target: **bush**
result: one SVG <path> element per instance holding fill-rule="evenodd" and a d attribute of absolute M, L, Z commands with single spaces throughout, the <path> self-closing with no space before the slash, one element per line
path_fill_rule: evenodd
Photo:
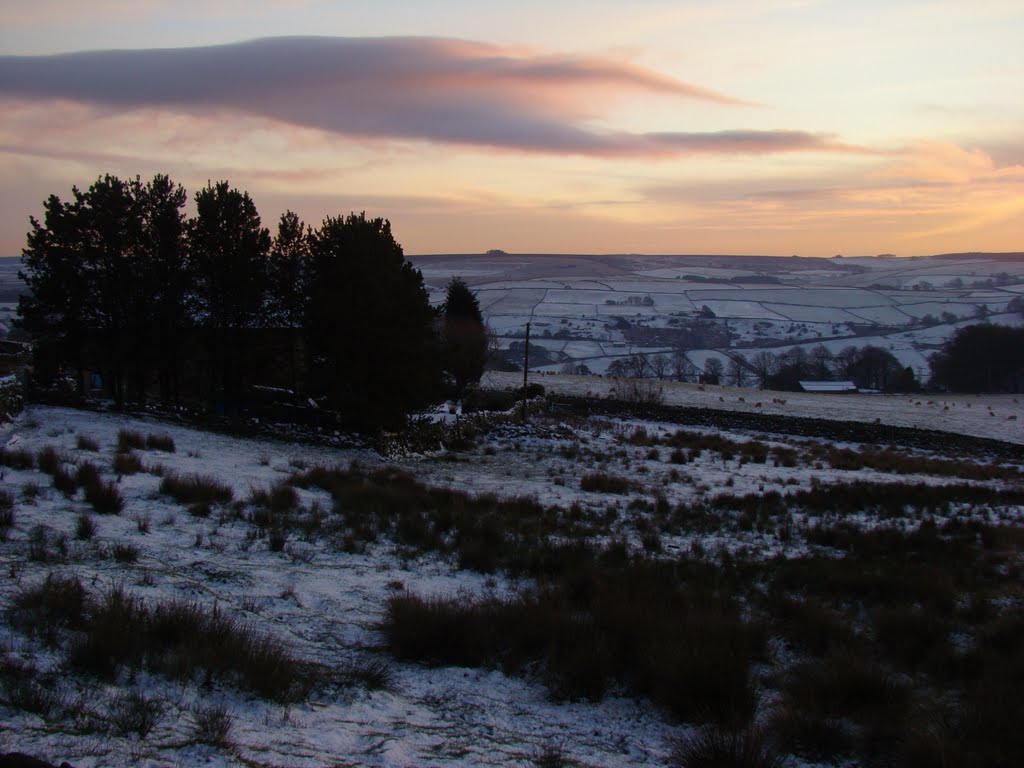
<path fill-rule="evenodd" d="M 162 477 L 159 489 L 160 493 L 171 496 L 180 503 L 189 505 L 198 503 L 213 504 L 227 504 L 231 502 L 234 496 L 232 488 L 207 475 L 193 474 L 184 476 L 170 473 Z"/>
<path fill-rule="evenodd" d="M 94 463 L 86 461 L 79 464 L 76 473 L 75 479 L 78 485 L 85 488 L 96 486 L 101 484 L 101 478 L 99 470 Z"/>

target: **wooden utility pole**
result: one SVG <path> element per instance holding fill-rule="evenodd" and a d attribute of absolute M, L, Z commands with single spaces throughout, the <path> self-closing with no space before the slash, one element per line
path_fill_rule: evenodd
<path fill-rule="evenodd" d="M 528 377 L 529 365 L 529 349 L 530 327 L 530 322 L 526 323 L 526 331 L 524 347 L 523 370 L 523 386 L 522 419 L 524 424 L 527 420 Z"/>

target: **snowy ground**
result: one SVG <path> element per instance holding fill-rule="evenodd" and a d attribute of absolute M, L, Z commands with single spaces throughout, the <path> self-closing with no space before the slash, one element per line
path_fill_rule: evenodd
<path fill-rule="evenodd" d="M 488 670 L 425 667 L 388 660 L 378 628 L 388 596 L 406 588 L 425 595 L 508 593 L 519 585 L 501 576 L 483 577 L 430 554 L 410 559 L 385 541 L 362 554 L 345 553 L 326 541 L 293 539 L 282 552 L 272 552 L 241 519 L 197 518 L 157 490 L 161 479 L 148 471 L 116 477 L 110 468 L 120 429 L 172 437 L 175 451 L 140 451 L 146 470 L 210 474 L 231 485 L 238 500 L 280 481 L 304 465 L 381 467 L 385 462 L 368 450 L 337 450 L 216 435 L 131 417 L 33 405 L 13 422 L 0 428 L 0 444 L 10 451 L 54 447 L 68 466 L 92 460 L 119 486 L 127 504 L 121 515 L 93 515 L 97 534 L 88 540 L 76 538 L 76 521 L 91 510 L 80 494 L 66 499 L 40 470 L 0 468 L 0 485 L 14 496 L 14 522 L 0 542 L 0 604 L 5 609 L 19 592 L 54 573 L 75 577 L 97 594 L 118 584 L 151 602 L 174 597 L 214 604 L 284 641 L 302 657 L 333 667 L 365 659 L 385 659 L 393 672 L 388 690 L 334 689 L 315 692 L 302 704 L 280 705 L 216 685 L 171 682 L 141 673 L 108 685 L 61 672 L 58 687 L 64 700 L 84 702 L 101 716 L 120 690 L 144 691 L 162 704 L 158 723 L 146 738 L 76 730 L 72 723 L 0 707 L 0 752 L 19 750 L 79 766 L 419 766 L 532 765 L 545 748 L 558 748 L 582 766 L 664 765 L 671 740 L 689 729 L 669 722 L 647 702 L 613 695 L 598 703 L 552 703 L 541 683 Z M 597 517 L 616 507 L 618 521 L 607 531 L 639 547 L 637 516 L 627 504 L 660 491 L 672 503 L 703 501 L 722 491 L 757 494 L 845 481 L 885 482 L 891 476 L 867 468 L 852 474 L 805 462 L 791 468 L 721 458 L 708 451 L 681 467 L 669 463 L 665 454 L 625 440 L 638 425 L 665 436 L 674 426 L 586 421 L 538 424 L 534 431 L 499 433 L 465 453 L 407 457 L 389 462 L 428 484 L 511 497 L 525 495 L 562 508 L 575 504 Z M 903 398 L 791 396 L 781 405 L 752 392 L 741 403 L 737 391 L 667 385 L 669 402 L 727 407 L 810 416 L 841 413 L 844 418 L 923 426 L 1024 442 L 1018 427 L 1007 427 L 1006 417 L 1024 410 L 1010 398 L 984 398 L 917 405 Z M 805 542 L 766 531 L 722 528 L 664 538 L 664 552 L 744 550 L 756 557 L 797 556 L 808 551 Z M 195 739 L 194 707 L 223 703 L 235 719 L 227 747 L 204 746 Z M 644 490 L 624 497 L 580 490 L 580 476 L 594 469 L 634 479 Z M 59 670 L 59 659 L 26 635 L 7 630 L 2 648 L 7 658 L 34 659 L 42 668 Z M 552 376 L 540 379 L 549 388 L 601 392 L 606 380 Z M 115 544 L 134 545 L 140 555 L 135 563 L 119 562 L 109 555 Z M 27 557 L 32 541 L 50 541 L 52 555 L 42 561 Z M 735 434 L 740 443 L 759 437 L 772 446 L 799 446 L 785 438 Z M 331 505 L 324 492 L 302 490 L 300 503 Z M 81 436 L 96 441 L 99 452 L 78 448 Z M 1020 522 L 1020 508 L 997 511 L 1006 519 Z M 943 484 L 952 478 L 921 476 L 910 480 Z"/>
<path fill-rule="evenodd" d="M 719 356 L 731 350 L 749 355 L 762 347 L 781 353 L 793 345 L 814 346 L 823 342 L 834 351 L 849 346 L 877 345 L 891 350 L 901 362 L 927 378 L 927 357 L 962 325 L 987 316 L 999 323 L 1021 324 L 1021 313 L 1006 313 L 1007 304 L 1024 293 L 1024 256 L 1011 257 L 963 258 L 777 259 L 760 257 L 512 256 L 500 262 L 483 256 L 413 257 L 413 263 L 422 270 L 434 303 L 443 300 L 445 283 L 453 276 L 462 276 L 477 294 L 485 319 L 503 349 L 522 336 L 529 321 L 534 339 L 547 332 L 579 340 L 624 341 L 620 320 L 640 329 L 664 328 L 694 320 L 705 306 L 715 314 L 715 322 L 733 333 L 731 344 L 714 350 Z M 556 351 L 558 363 L 586 364 L 593 371 L 603 371 L 620 352 L 567 347 Z M 663 348 L 654 344 L 634 348 L 635 352 L 657 354 Z M 690 356 L 699 367 L 701 357 Z"/>
<path fill-rule="evenodd" d="M 741 388 L 662 381 L 655 383 L 663 389 L 665 403 L 671 405 L 717 408 L 734 411 L 771 414 L 920 428 L 995 439 L 1020 444 L 1024 443 L 1024 396 L 1014 395 L 900 395 L 866 394 L 841 395 L 775 392 Z M 616 384 L 611 378 L 544 373 L 531 374 L 531 381 L 539 383 L 552 392 L 607 397 Z M 484 381 L 490 386 L 501 388 L 522 385 L 522 373 L 487 372 Z"/>

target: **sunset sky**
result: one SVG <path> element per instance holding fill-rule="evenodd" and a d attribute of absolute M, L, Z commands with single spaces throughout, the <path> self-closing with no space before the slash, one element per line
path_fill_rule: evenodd
<path fill-rule="evenodd" d="M 311 223 L 354 210 L 388 218 L 407 254 L 486 251 L 603 253 L 894 254 L 1024 250 L 1024 3 L 1019 0 L 734 0 L 704 1 L 519 0 L 515 3 L 311 0 L 32 0 L 0 2 L 0 256 L 21 253 L 29 220 L 50 193 L 65 197 L 107 172 L 128 177 L 167 173 L 191 192 L 220 178 L 250 192 L 270 229 L 287 207 Z"/>

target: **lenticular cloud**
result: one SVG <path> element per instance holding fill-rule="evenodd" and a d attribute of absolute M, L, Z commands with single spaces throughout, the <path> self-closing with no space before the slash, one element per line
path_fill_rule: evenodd
<path fill-rule="evenodd" d="M 640 92 L 658 97 L 696 100 L 725 107 L 743 105 L 739 100 L 642 68 L 611 59 L 525 54 L 479 43 L 433 38 L 336 38 L 300 37 L 263 39 L 236 44 L 176 49 L 96 51 L 46 56 L 0 56 L 0 95 L 31 100 L 63 99 L 121 109 L 158 107 L 182 111 L 236 111 L 344 135 L 441 142 L 545 153 L 617 156 L 647 156 L 698 153 L 752 153 L 852 149 L 817 134 L 798 131 L 742 131 L 649 133 L 599 132 L 585 126 L 588 118 L 601 117 L 610 96 Z"/>

